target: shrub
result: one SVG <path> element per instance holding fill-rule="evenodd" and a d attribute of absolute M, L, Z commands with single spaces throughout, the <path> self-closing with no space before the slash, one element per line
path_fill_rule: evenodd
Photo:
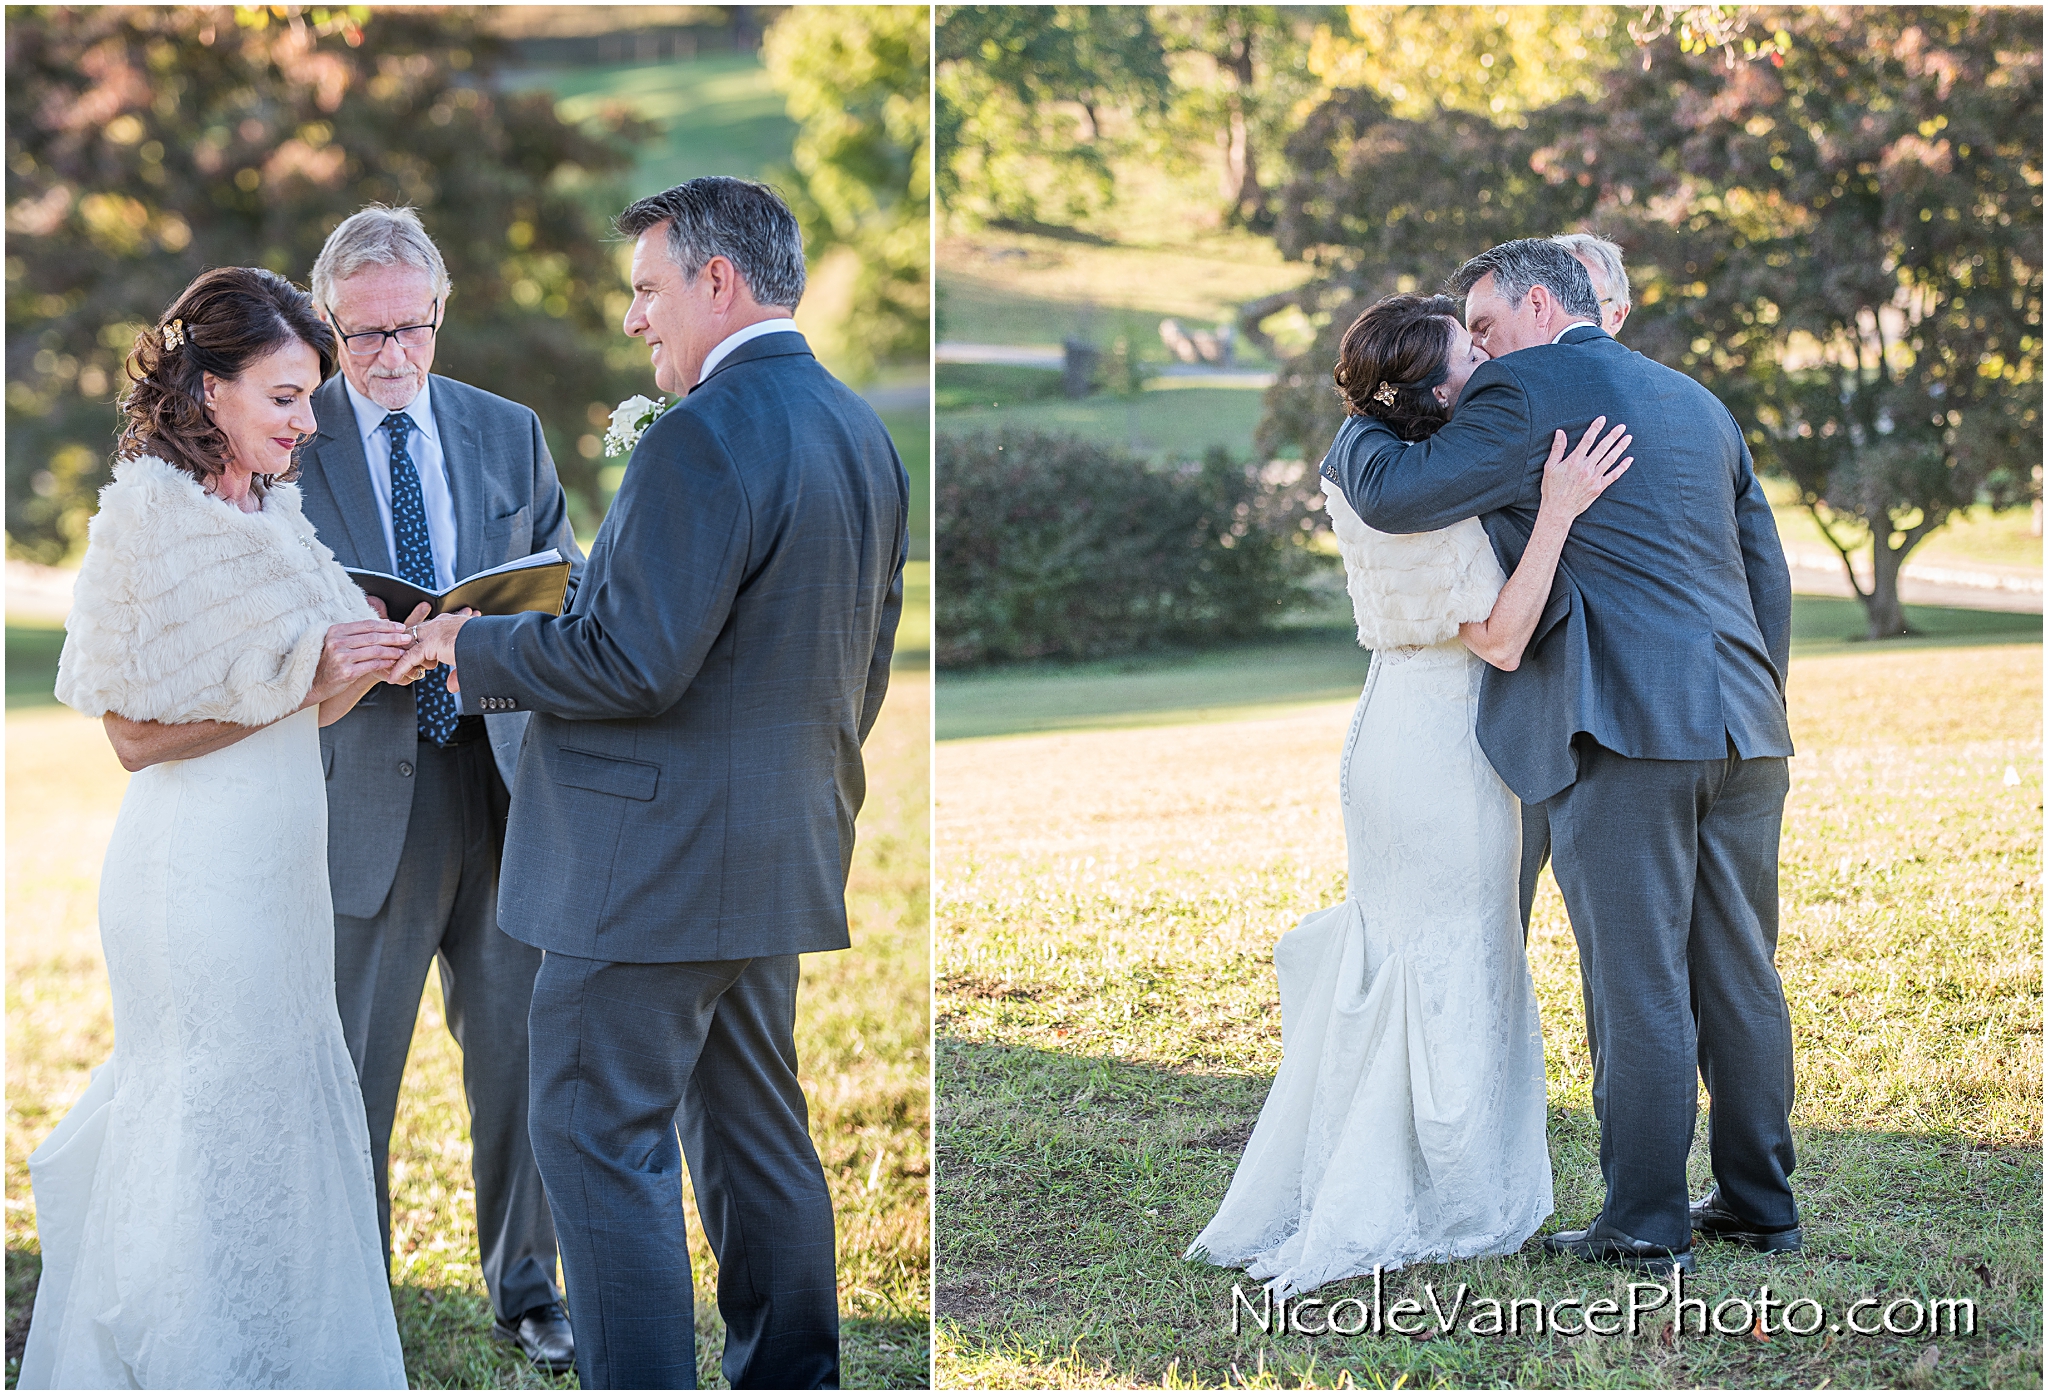
<path fill-rule="evenodd" d="M 1201 464 L 1157 466 L 1118 448 L 1076 437 L 1001 430 L 939 439 L 936 500 L 936 659 L 943 666 L 1044 657 L 1083 658 L 1167 643 L 1240 638 L 1258 632 L 1298 598 L 1317 483 L 1301 462 L 1279 462 L 1262 468 L 1232 461 L 1226 451 L 1213 450 Z"/>

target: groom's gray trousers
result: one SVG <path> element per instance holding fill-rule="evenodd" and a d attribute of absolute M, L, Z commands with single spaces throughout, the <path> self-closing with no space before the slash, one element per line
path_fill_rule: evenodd
<path fill-rule="evenodd" d="M 711 962 L 631 963 L 579 958 L 548 951 L 534 987 L 531 1041 L 533 1147 L 556 1219 L 583 1388 L 685 1389 L 697 1386 L 692 1277 L 680 1190 L 686 1160 L 706 1236 L 718 1264 L 717 1300 L 726 1328 L 722 1371 L 732 1388 L 828 1389 L 838 1385 L 838 1310 L 832 1201 L 809 1131 L 793 1039 L 800 959 L 794 954 Z"/>
<path fill-rule="evenodd" d="M 387 1264 L 392 1241 L 387 1156 L 407 1057 L 412 1042 L 426 973 L 438 962 L 449 1031 L 461 1048 L 482 1275 L 495 1313 L 506 1319 L 555 1300 L 555 1235 L 528 1138 L 527 1010 L 541 952 L 504 934 L 497 926 L 497 890 L 509 799 L 480 723 L 471 719 L 458 729 L 458 744 L 442 747 L 421 739 L 409 764 L 413 793 L 403 849 L 389 894 L 375 916 L 335 916 L 337 1004 L 364 1098 Z"/>
<path fill-rule="evenodd" d="M 1601 1165 L 1607 1192 L 1602 1221 L 1637 1239 L 1676 1250 L 1691 1245 L 1686 1163 L 1695 1128 L 1698 1082 L 1704 1077 L 1710 1098 L 1710 1149 L 1716 1183 L 1728 1208 L 1763 1230 L 1799 1224 L 1791 1189 L 1793 1073 L 1789 1014 L 1774 959 L 1778 927 L 1777 861 L 1789 766 L 1781 756 L 1713 761 L 1668 761 L 1624 758 L 1581 736 L 1576 781 L 1546 802 L 1557 876 L 1579 948 L 1588 994 L 1589 1034 L 1595 1045 L 1593 1099 L 1601 1127 Z"/>

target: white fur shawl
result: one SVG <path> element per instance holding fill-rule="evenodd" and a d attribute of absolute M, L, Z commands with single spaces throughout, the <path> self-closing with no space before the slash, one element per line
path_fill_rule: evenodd
<path fill-rule="evenodd" d="M 374 617 L 364 598 L 302 515 L 296 486 L 271 487 L 259 512 L 251 514 L 208 494 L 195 479 L 160 459 L 148 456 L 116 463 L 113 482 L 102 491 L 68 619 L 55 690 L 58 699 L 89 717 L 114 712 L 132 719 L 175 723 L 210 719 L 248 725 L 266 724 L 298 710 L 310 690 L 327 629 L 334 623 Z"/>
<path fill-rule="evenodd" d="M 1475 518 L 1432 532 L 1408 535 L 1385 534 L 1363 523 L 1336 485 L 1325 478 L 1322 486 L 1344 563 L 1361 645 L 1372 649 L 1437 644 L 1455 637 L 1460 623 L 1486 620 L 1505 579 L 1484 529 Z"/>

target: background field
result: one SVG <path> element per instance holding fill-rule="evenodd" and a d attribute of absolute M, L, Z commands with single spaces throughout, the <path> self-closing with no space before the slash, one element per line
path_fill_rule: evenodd
<path fill-rule="evenodd" d="M 1354 629 L 1322 623 L 1276 633 L 1269 641 L 1076 664 L 1020 664 L 944 673 L 939 681 L 936 726 L 939 740 L 1048 731 L 1157 726 L 1286 714 L 1309 706 L 1356 699 L 1370 656 L 1356 646 Z M 1966 643 L 2040 643 L 2043 631 L 2040 615 L 1909 606 L 1908 615 L 1923 636 L 1874 646 L 1852 637 L 1860 632 L 1860 607 L 1851 600 L 1797 596 L 1793 608 L 1794 658 L 1901 652 Z"/>
<path fill-rule="evenodd" d="M 854 949 L 806 958 L 798 1044 L 814 1140 L 824 1162 L 837 1211 L 845 1383 L 850 1387 L 916 1388 L 928 1382 L 929 1208 L 928 893 L 929 679 L 899 670 L 868 750 L 870 785 L 849 892 Z M 100 864 L 126 779 L 96 724 L 53 705 L 11 707 L 7 725 L 7 1068 L 6 1239 L 8 1384 L 16 1372 L 40 1259 L 25 1161 L 111 1050 L 112 1024 L 95 911 Z M 546 1381 L 486 1336 L 491 1318 L 478 1268 L 459 1054 L 445 1029 L 437 977 L 429 975 L 392 1148 L 394 1294 L 409 1373 L 416 1388 L 574 1386 L 574 1376 Z M 690 1218 L 703 1384 L 716 1385 L 722 1338 L 714 1297 L 716 1272 L 692 1207 Z M 10 630 L 9 685 L 27 673 Z"/>
<path fill-rule="evenodd" d="M 1797 746 L 1782 868 L 1784 974 L 1798 1042 L 1797 1187 L 1806 1214 L 1806 1253 L 1774 1261 L 1721 1245 L 1700 1250 L 1696 1293 L 1813 1295 L 1836 1317 L 1861 1295 L 1974 1298 L 1976 1337 L 1676 1337 L 1654 1326 L 1643 1339 L 1288 1337 L 1230 1333 L 1229 1293 L 1242 1276 L 1179 1258 L 1220 1200 L 1279 1059 L 1271 944 L 1301 915 L 1345 894 L 1334 768 L 1364 656 L 1351 649 L 1343 701 L 1320 700 L 1338 662 L 1306 645 L 1092 669 L 1060 681 L 1027 669 L 941 685 L 941 732 L 1063 728 L 938 747 L 938 1365 L 940 1383 L 968 1388 L 1095 1385 L 2038 1386 L 2041 1378 L 2040 629 L 2001 645 L 1965 634 L 1913 648 L 1831 641 L 1856 619 L 1804 600 L 1790 693 Z M 1584 1223 L 1599 1199 L 1575 951 L 1555 885 L 1546 878 L 1529 946 L 1544 1018 L 1559 1226 Z M 1621 1292 L 1613 1272 L 1542 1257 L 1533 1242 L 1520 1257 L 1418 1267 L 1390 1278 L 1387 1303 L 1433 1283 L 1507 1297 Z M 1324 1290 L 1332 1299 L 1371 1288 L 1354 1282 Z"/>

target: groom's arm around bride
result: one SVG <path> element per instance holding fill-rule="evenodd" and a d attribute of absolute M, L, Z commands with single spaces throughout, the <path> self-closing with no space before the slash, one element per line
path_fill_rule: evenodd
<path fill-rule="evenodd" d="M 864 785 L 861 748 L 885 690 L 907 551 L 908 480 L 875 412 L 820 367 L 790 318 L 804 287 L 801 235 L 788 208 L 765 186 L 707 177 L 634 204 L 618 223 L 636 241 L 627 334 L 646 339 L 660 387 L 686 396 L 639 440 L 568 613 L 433 621 L 421 637 L 455 662 L 465 712 L 533 711 L 513 804 L 499 919 L 508 934 L 546 950 L 532 1010 L 533 1138 L 560 1240 L 584 1386 L 678 1388 L 695 1384 L 692 1297 L 674 1131 L 680 1130 L 708 1239 L 718 1259 L 725 1375 L 734 1386 L 822 1387 L 837 1384 L 837 1305 L 831 1201 L 808 1131 L 793 1042 L 799 954 L 848 946 L 844 891 Z"/>

